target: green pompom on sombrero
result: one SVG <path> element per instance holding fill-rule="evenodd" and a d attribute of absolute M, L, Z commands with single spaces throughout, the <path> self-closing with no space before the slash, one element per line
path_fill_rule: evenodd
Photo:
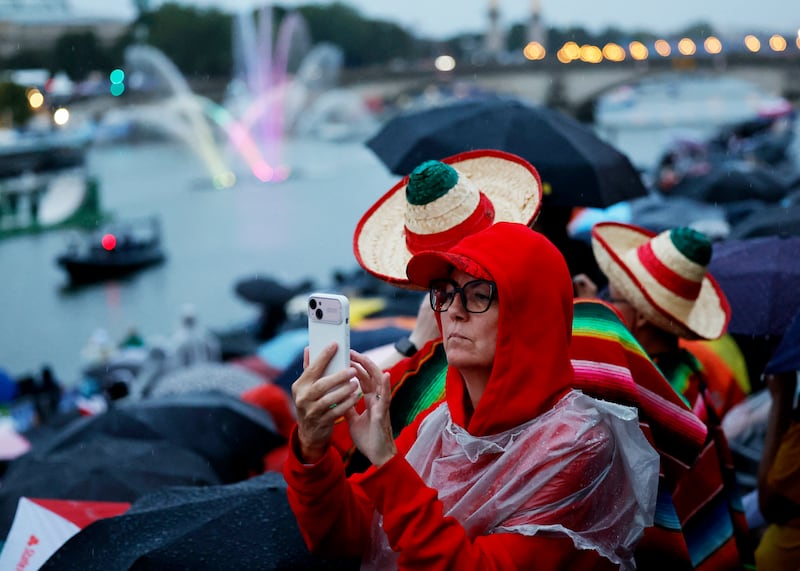
<path fill-rule="evenodd" d="M 431 160 L 425 162 L 418 166 L 411 172 L 406 190 L 406 197 L 409 204 L 416 205 L 422 205 L 430 203 L 443 196 L 458 183 L 459 176 L 457 171 L 448 164 L 438 161 Z"/>
<path fill-rule="evenodd" d="M 712 244 L 705 234 L 688 227 L 673 228 L 670 232 L 670 238 L 675 247 L 679 251 L 690 260 L 701 266 L 706 266 L 710 263 L 712 255 Z"/>
<path fill-rule="evenodd" d="M 440 159 L 422 162 L 410 174 L 399 181 L 364 213 L 357 225 L 353 239 L 354 253 L 359 264 L 369 273 L 387 282 L 404 287 L 420 289 L 408 280 L 405 267 L 415 252 L 433 250 L 446 250 L 463 237 L 500 221 L 532 225 L 540 211 L 542 193 L 540 177 L 534 166 L 520 156 L 492 149 L 478 149 Z"/>

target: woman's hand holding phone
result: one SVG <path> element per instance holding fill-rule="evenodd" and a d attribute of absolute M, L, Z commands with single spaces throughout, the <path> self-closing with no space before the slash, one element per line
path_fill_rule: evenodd
<path fill-rule="evenodd" d="M 310 360 L 308 347 L 304 352 L 304 373 L 292 384 L 292 394 L 297 413 L 298 435 L 302 460 L 307 463 L 314 463 L 322 457 L 330 444 L 336 419 L 353 407 L 361 396 L 360 387 L 354 378 L 357 373 L 355 368 L 347 367 L 326 376 L 325 370 L 336 353 L 341 350 L 336 343 L 331 343 L 322 349 L 316 360 Z"/>
<path fill-rule="evenodd" d="M 353 407 L 347 409 L 345 415 L 354 444 L 375 466 L 380 466 L 397 454 L 390 417 L 391 389 L 388 373 L 384 373 L 371 359 L 355 351 L 351 351 L 351 360 L 364 391 L 365 409 L 360 413 Z"/>

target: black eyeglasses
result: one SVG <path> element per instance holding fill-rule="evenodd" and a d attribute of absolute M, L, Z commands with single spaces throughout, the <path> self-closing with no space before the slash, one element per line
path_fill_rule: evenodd
<path fill-rule="evenodd" d="M 455 281 L 443 279 L 432 281 L 430 285 L 430 301 L 432 309 L 437 312 L 445 312 L 452 304 L 457 293 L 459 295 L 463 308 L 470 313 L 482 313 L 487 311 L 495 298 L 496 286 L 494 282 L 482 279 L 470 281 L 459 287 Z"/>

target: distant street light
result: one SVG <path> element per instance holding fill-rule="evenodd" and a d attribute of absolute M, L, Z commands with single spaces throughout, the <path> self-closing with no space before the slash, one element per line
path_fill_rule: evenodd
<path fill-rule="evenodd" d="M 629 45 L 629 52 L 632 58 L 639 61 L 647 59 L 649 55 L 649 51 L 647 47 L 641 42 L 637 41 L 632 41 Z"/>
<path fill-rule="evenodd" d="M 713 36 L 710 36 L 705 39 L 704 44 L 705 51 L 710 54 L 717 54 L 721 53 L 722 49 L 722 45 L 721 41 L 717 38 Z"/>
<path fill-rule="evenodd" d="M 603 59 L 603 54 L 599 47 L 592 45 L 586 44 L 580 47 L 580 59 L 587 63 L 591 63 L 595 64 L 600 63 Z"/>
<path fill-rule="evenodd" d="M 26 94 L 30 108 L 35 110 L 40 108 L 44 103 L 44 96 L 38 89 L 34 88 L 29 88 Z"/>
<path fill-rule="evenodd" d="M 660 56 L 665 57 L 669 56 L 671 53 L 671 48 L 669 44 L 666 40 L 660 39 L 656 41 L 654 46 L 656 51 Z"/>
<path fill-rule="evenodd" d="M 70 116 L 69 110 L 63 107 L 56 109 L 53 115 L 53 119 L 56 125 L 61 126 L 65 125 L 69 122 Z"/>
<path fill-rule="evenodd" d="M 786 39 L 782 36 L 778 34 L 775 34 L 770 37 L 769 42 L 771 49 L 776 52 L 782 52 L 786 50 L 787 44 Z"/>
<path fill-rule="evenodd" d="M 556 56 L 559 62 L 566 64 L 571 63 L 572 59 L 567 54 L 563 48 L 560 48 L 557 53 Z M 798 42 L 800 42 L 800 39 L 798 39 Z"/>
<path fill-rule="evenodd" d="M 545 59 L 546 51 L 544 47 L 540 42 L 532 41 L 527 44 L 523 50 L 523 54 L 526 59 L 534 61 Z"/>
<path fill-rule="evenodd" d="M 565 58 L 569 61 L 571 61 L 579 58 L 580 54 L 580 48 L 577 43 L 573 41 L 569 41 L 564 44 L 561 49 L 562 49 Z"/>
<path fill-rule="evenodd" d="M 678 49 L 681 54 L 686 56 L 690 56 L 696 54 L 696 44 L 689 38 L 682 38 L 678 44 Z"/>
<path fill-rule="evenodd" d="M 610 61 L 615 62 L 619 62 L 624 61 L 626 57 L 626 53 L 624 49 L 616 43 L 611 42 L 606 44 L 603 48 L 602 53 L 605 58 Z"/>
<path fill-rule="evenodd" d="M 751 34 L 744 37 L 744 43 L 747 49 L 754 53 L 758 52 L 761 48 L 761 44 L 757 37 Z"/>
<path fill-rule="evenodd" d="M 456 63 L 455 59 L 451 56 L 447 55 L 439 55 L 435 60 L 434 64 L 435 68 L 439 71 L 447 72 L 452 71 L 456 67 Z"/>

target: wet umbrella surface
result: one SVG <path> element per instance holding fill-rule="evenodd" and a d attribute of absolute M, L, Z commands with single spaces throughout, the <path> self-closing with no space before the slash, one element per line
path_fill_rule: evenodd
<path fill-rule="evenodd" d="M 266 411 L 243 401 L 237 397 L 216 392 L 173 395 L 120 404 L 97 416 L 82 418 L 72 423 L 55 436 L 39 444 L 40 452 L 47 454 L 71 448 L 98 435 L 106 435 L 150 441 L 166 441 L 197 454 L 205 459 L 224 484 L 239 481 L 263 470 L 263 455 L 285 441 L 279 434 L 271 417 Z"/>
<path fill-rule="evenodd" d="M 153 493 L 141 498 L 123 516 L 97 521 L 78 533 L 56 552 L 42 568 L 49 570 L 75 569 L 103 571 L 132 569 L 139 570 L 233 569 L 242 570 L 265 570 L 358 569 L 360 563 L 349 560 L 325 560 L 312 556 L 306 548 L 286 498 L 286 485 L 280 474 L 268 473 L 237 484 L 199 488 L 176 488 Z"/>
<path fill-rule="evenodd" d="M 206 459 L 195 453 L 165 441 L 151 441 L 101 436 L 77 443 L 73 446 L 45 453 L 34 450 L 11 463 L 0 488 L 0 533 L 4 538 L 11 527 L 20 497 L 131 502 L 143 495 L 166 486 L 188 485 L 202 486 L 222 483 Z"/>
<path fill-rule="evenodd" d="M 733 239 L 743 239 L 770 236 L 800 236 L 800 203 L 787 206 L 777 205 L 766 206 L 754 211 L 749 215 L 733 226 L 729 237 Z"/>
<path fill-rule="evenodd" d="M 282 305 L 286 303 L 295 295 L 300 291 L 309 287 L 309 283 L 303 283 L 295 287 L 291 287 L 283 284 L 270 277 L 261 275 L 254 275 L 239 280 L 236 284 L 234 289 L 237 295 L 247 301 L 254 303 L 265 305 Z"/>
<path fill-rule="evenodd" d="M 800 311 L 792 320 L 784 334 L 782 339 L 765 368 L 765 373 L 773 374 L 800 370 Z"/>
<path fill-rule="evenodd" d="M 201 363 L 171 372 L 156 380 L 150 392 L 151 396 L 155 398 L 166 396 L 197 392 L 217 391 L 238 397 L 245 392 L 265 382 L 260 376 L 242 367 L 227 363 L 215 363 Z"/>
<path fill-rule="evenodd" d="M 765 168 L 734 163 L 719 165 L 705 175 L 688 177 L 671 189 L 669 194 L 684 196 L 709 203 L 722 203 L 735 202 L 754 199 L 766 202 L 775 202 L 781 200 L 786 194 L 788 189 L 784 181 Z"/>
<path fill-rule="evenodd" d="M 436 160 L 462 152 L 477 149 L 496 149 L 519 155 L 533 164 L 540 173 L 545 192 L 553 205 L 568 206 L 605 207 L 617 202 L 648 194 L 640 176 L 626 155 L 598 137 L 591 128 L 558 111 L 510 98 L 485 98 L 464 101 L 397 116 L 390 121 L 366 144 L 394 174 L 407 175 L 419 164 L 427 160 Z"/>
<path fill-rule="evenodd" d="M 731 318 L 728 329 L 731 333 L 758 336 L 782 335 L 800 306 L 800 237 L 782 238 L 774 236 L 744 240 L 731 240 L 715 243 L 709 271 L 713 277 L 717 279 L 731 306 Z"/>

